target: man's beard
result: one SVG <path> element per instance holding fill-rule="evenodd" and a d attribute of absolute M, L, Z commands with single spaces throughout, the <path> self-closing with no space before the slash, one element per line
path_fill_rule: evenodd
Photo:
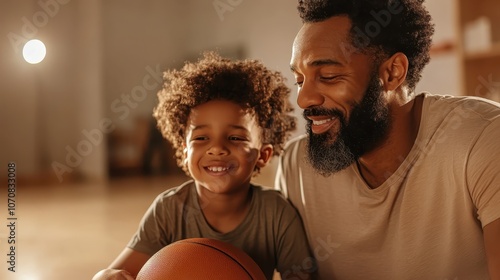
<path fill-rule="evenodd" d="M 338 119 L 340 124 L 339 131 L 334 134 L 330 131 L 320 134 L 314 134 L 311 129 L 312 121 L 306 118 L 307 122 L 306 129 L 309 134 L 307 152 L 308 160 L 315 169 L 324 176 L 328 176 L 346 168 L 356 161 L 364 154 L 372 150 L 385 139 L 391 124 L 389 110 L 382 97 L 382 93 L 383 89 L 378 80 L 377 76 L 373 75 L 363 98 L 360 103 L 356 104 L 353 108 L 348 122 L 342 112 L 336 109 L 329 109 L 318 107 L 310 108 L 304 110 L 304 117 L 317 115 L 326 116 L 331 116 Z"/>

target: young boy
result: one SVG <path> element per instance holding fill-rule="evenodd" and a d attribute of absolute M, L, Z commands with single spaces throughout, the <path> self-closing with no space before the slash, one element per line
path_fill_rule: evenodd
<path fill-rule="evenodd" d="M 230 243 L 244 250 L 260 267 L 268 279 L 272 279 L 275 268 L 280 273 L 282 279 L 310 279 L 310 273 L 316 268 L 307 243 L 301 220 L 294 208 L 275 190 L 267 189 L 251 184 L 251 179 L 273 156 L 280 153 L 284 143 L 295 126 L 295 118 L 288 114 L 293 110 L 288 100 L 290 91 L 286 86 L 280 73 L 271 71 L 255 60 L 231 61 L 211 52 L 196 63 L 188 63 L 180 70 L 167 71 L 164 75 L 164 88 L 158 93 L 159 104 L 154 111 L 154 115 L 163 134 L 172 144 L 176 151 L 177 162 L 194 180 L 160 194 L 143 217 L 140 227 L 125 249 L 108 268 L 95 275 L 94 279 L 133 279 L 148 259 L 163 247 L 178 240 L 197 237 L 213 238 Z"/>

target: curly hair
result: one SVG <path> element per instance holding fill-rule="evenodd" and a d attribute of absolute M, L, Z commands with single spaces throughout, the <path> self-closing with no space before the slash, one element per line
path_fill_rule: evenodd
<path fill-rule="evenodd" d="M 407 76 L 408 87 L 413 91 L 421 76 L 421 72 L 430 59 L 429 52 L 434 31 L 434 27 L 430 15 L 423 5 L 424 0 L 298 0 L 298 7 L 299 14 L 303 22 L 317 22 L 325 20 L 333 16 L 348 16 L 352 24 L 350 35 L 351 44 L 357 49 L 363 52 L 378 56 L 377 52 L 382 51 L 383 55 L 389 57 L 398 52 L 402 52 L 408 57 L 409 65 Z M 379 29 L 369 30 L 377 22 Z M 360 32 L 364 32 L 364 40 L 359 40 Z M 366 36 L 367 32 L 372 36 Z"/>
<path fill-rule="evenodd" d="M 290 90 L 285 84 L 285 80 L 280 72 L 268 70 L 261 62 L 254 60 L 246 60 L 232 61 L 219 55 L 215 52 L 205 52 L 202 58 L 195 63 L 187 62 L 181 70 L 169 70 L 164 72 L 163 79 L 163 87 L 158 93 L 159 102 L 153 113 L 162 134 L 172 145 L 175 150 L 175 155 L 178 165 L 189 175 L 187 168 L 183 164 L 183 147 L 188 119 L 191 109 L 212 100 L 226 100 L 236 103 L 256 117 L 257 122 L 262 132 L 261 138 L 263 143 L 272 145 L 274 150 L 273 155 L 280 155 L 285 142 L 296 127 L 296 118 L 290 114 L 293 110 L 289 100 Z M 256 175 L 260 169 L 255 167 Z"/>

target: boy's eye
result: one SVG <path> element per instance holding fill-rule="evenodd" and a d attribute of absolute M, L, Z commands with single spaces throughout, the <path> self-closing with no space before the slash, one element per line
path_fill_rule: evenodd
<path fill-rule="evenodd" d="M 195 141 L 207 140 L 209 138 L 205 136 L 195 136 L 197 137 L 193 137 L 192 140 Z"/>
<path fill-rule="evenodd" d="M 239 136 L 231 136 L 230 135 L 229 140 L 234 141 L 244 141 L 247 140 L 243 137 Z"/>

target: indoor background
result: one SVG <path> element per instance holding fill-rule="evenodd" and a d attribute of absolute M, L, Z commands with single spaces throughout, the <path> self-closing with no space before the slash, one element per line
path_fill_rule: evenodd
<path fill-rule="evenodd" d="M 291 102 L 295 105 L 296 92 L 289 66 L 292 41 L 301 24 L 294 1 L 283 0 L 0 0 L 0 177 L 2 181 L 0 193 L 0 279 L 90 279 L 96 271 L 106 266 L 119 253 L 133 233 L 142 215 L 154 197 L 162 191 L 183 182 L 186 178 L 175 164 L 169 144 L 159 138 L 151 114 L 156 102 L 156 92 L 161 86 L 161 71 L 170 68 L 180 68 L 185 61 L 195 61 L 204 50 L 217 50 L 225 57 L 260 59 L 267 67 L 284 73 L 292 90 Z M 426 68 L 417 90 L 449 95 L 477 95 L 500 102 L 500 4 L 495 0 L 475 1 L 467 0 L 428 0 L 427 4 L 436 25 L 431 62 Z M 40 39 L 46 47 L 46 58 L 38 64 L 27 63 L 23 57 L 23 46 L 29 39 Z M 7 180 L 9 163 L 14 163 L 17 186 L 14 216 L 9 213 Z M 272 186 L 276 164 L 275 159 L 256 179 L 257 183 Z M 9 257 L 12 235 L 15 240 L 15 272 L 9 271 Z M 302 121 L 294 137 L 305 132 Z M 14 235 L 8 226 L 11 221 L 16 221 Z M 301 120 L 300 110 L 296 108 L 297 117 Z"/>

